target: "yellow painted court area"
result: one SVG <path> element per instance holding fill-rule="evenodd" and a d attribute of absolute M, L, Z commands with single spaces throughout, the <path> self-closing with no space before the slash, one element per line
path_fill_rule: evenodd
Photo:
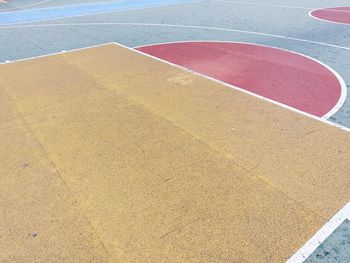
<path fill-rule="evenodd" d="M 259 99 L 115 44 L 108 45 L 4 65 L 0 65 L 0 188 L 0 234 L 0 257 L 6 262 L 282 262 L 289 258 L 339 210 L 350 200 L 350 133 Z"/>

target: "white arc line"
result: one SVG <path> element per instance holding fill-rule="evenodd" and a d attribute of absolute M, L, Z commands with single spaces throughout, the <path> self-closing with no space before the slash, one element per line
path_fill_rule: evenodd
<path fill-rule="evenodd" d="M 318 10 L 325 10 L 333 12 L 340 12 L 342 13 L 347 12 L 345 13 L 350 12 L 350 11 L 344 10 L 335 10 L 330 8 L 336 8 L 339 6 L 335 7 L 317 7 L 319 8 L 313 7 L 306 7 L 296 6 L 284 5 L 268 4 L 253 2 L 234 1 L 224 0 L 210 0 L 213 2 L 218 2 L 234 4 L 241 5 L 251 5 L 267 7 L 287 8 L 292 9 L 313 10 L 311 11 Z"/>
<path fill-rule="evenodd" d="M 66 17 L 60 17 L 52 19 L 45 19 L 38 21 L 33 21 L 35 22 L 29 21 L 21 22 L 17 22 L 10 24 L 8 24 L 8 26 L 13 25 L 18 25 L 22 24 L 38 22 L 51 21 L 62 20 L 70 18 L 82 17 L 89 16 L 97 16 L 102 14 L 119 13 L 131 11 L 135 11 L 147 9 L 160 8 L 169 7 L 173 6 L 186 5 L 200 2 L 205 0 L 193 0 L 190 2 L 177 3 L 164 5 L 151 6 L 135 8 L 120 10 L 114 10 L 98 13 L 93 13 L 78 15 L 73 15 Z M 51 7 L 42 8 L 34 9 L 32 10 L 41 11 L 46 10 L 50 10 L 62 7 L 71 7 L 84 5 L 86 4 L 81 4 L 79 5 L 71 5 Z M 7 11 L 3 12 L 2 13 L 0 9 L 0 14 L 3 13 L 10 13 L 13 11 Z M 20 11 L 25 11 L 23 10 L 17 10 Z M 53 0 L 48 0 L 51 1 Z"/>
<path fill-rule="evenodd" d="M 30 28 L 41 27 L 48 27 L 71 26 L 105 26 L 109 25 L 111 26 L 115 25 L 120 26 L 146 26 L 165 27 L 186 28 L 208 30 L 230 32 L 248 34 L 257 35 L 276 38 L 289 40 L 296 41 L 324 46 L 341 49 L 348 50 L 350 51 L 350 47 L 344 46 L 315 41 L 297 38 L 280 35 L 251 31 L 236 29 L 223 28 L 200 26 L 189 25 L 169 24 L 148 23 L 110 22 L 84 22 L 82 23 L 65 23 L 43 24 L 37 24 L 5 26 L 0 26 L 0 29 Z"/>
<path fill-rule="evenodd" d="M 5 28 L 17 28 L 40 27 L 45 27 L 68 26 L 104 26 L 108 25 L 129 26 L 149 26 L 170 27 L 191 28 L 198 29 L 213 30 L 230 32 L 251 34 L 290 40 L 303 42 L 336 48 L 350 50 L 350 47 L 339 46 L 331 44 L 320 42 L 313 41 L 302 39 L 270 34 L 251 31 L 240 30 L 210 27 L 197 26 L 185 25 L 163 24 L 141 23 L 126 23 L 110 22 L 105 23 L 79 23 L 57 24 L 49 24 L 27 25 L 21 25 L 5 27 L 0 27 L 0 29 Z M 344 103 L 346 99 L 347 90 L 346 85 L 344 81 L 337 72 L 329 67 L 323 63 L 318 61 L 320 63 L 325 66 L 329 69 L 335 74 L 341 85 L 341 96 L 338 102 L 331 111 L 328 112 L 323 118 L 328 118 L 335 114 L 340 108 Z"/>
<path fill-rule="evenodd" d="M 31 7 L 39 5 L 50 2 L 53 0 L 47 0 L 40 2 L 21 6 L 19 6 L 15 7 L 6 9 L 0 9 L 0 15 L 3 12 L 18 10 L 22 10 L 24 8 Z"/>
<path fill-rule="evenodd" d="M 350 26 L 350 23 L 346 23 L 333 21 L 324 19 L 317 17 L 312 14 L 315 11 L 321 10 L 330 11 L 337 11 L 335 10 L 330 10 L 326 8 L 322 8 L 320 9 L 315 9 L 311 10 L 308 14 L 311 18 L 316 19 L 320 21 L 330 23 L 343 25 Z M 350 12 L 350 11 L 341 11 L 344 12 Z M 337 10 L 340 11 L 342 10 Z M 335 6 L 334 8 L 336 8 Z"/>
<path fill-rule="evenodd" d="M 247 91 L 226 83 L 210 77 L 190 70 L 180 66 L 172 63 L 147 54 L 137 50 L 115 42 L 110 42 L 92 46 L 74 49 L 66 51 L 59 52 L 46 55 L 42 55 L 30 58 L 15 60 L 17 61 L 11 61 L 4 63 L 0 63 L 0 64 L 5 64 L 31 60 L 39 58 L 47 57 L 69 52 L 67 53 L 81 50 L 85 50 L 90 48 L 103 46 L 112 44 L 123 47 L 131 51 L 136 52 L 150 58 L 157 60 L 161 62 L 181 69 L 191 73 L 198 76 L 208 79 L 214 82 L 219 83 L 225 86 L 253 96 L 257 98 L 285 108 L 309 118 L 329 125 L 347 132 L 350 132 L 350 129 L 327 120 L 310 114 L 285 105 L 271 100 L 251 92 Z M 289 263 L 300 263 L 304 261 L 306 255 L 310 255 L 317 247 L 319 243 L 324 241 L 341 223 L 344 219 L 349 218 L 350 212 L 350 203 L 349 203 L 343 208 L 329 221 L 300 249 L 286 262 Z"/>
<path fill-rule="evenodd" d="M 334 127 L 341 129 L 345 131 L 350 132 L 350 128 L 331 122 L 325 119 L 297 109 L 281 103 L 275 101 L 262 96 L 251 92 L 240 88 L 219 80 L 200 73 L 193 71 L 189 69 L 170 62 L 161 59 L 142 52 L 137 50 L 133 48 L 128 47 L 119 43 L 113 42 L 112 43 L 143 55 L 173 66 L 179 68 L 183 70 L 210 80 L 223 85 L 229 88 L 248 94 L 257 98 L 268 102 L 279 106 L 300 114 L 323 123 L 325 123 Z"/>
<path fill-rule="evenodd" d="M 252 2 L 233 1 L 224 0 L 210 0 L 214 2 L 219 2 L 235 4 L 244 5 L 254 5 L 258 6 L 273 7 L 286 8 L 297 9 L 310 10 L 315 8 L 313 7 L 305 7 L 295 6 L 283 5 L 267 4 Z"/>
<path fill-rule="evenodd" d="M 134 47 L 135 49 L 140 48 L 148 46 L 152 46 L 166 44 L 184 43 L 207 42 L 233 43 L 240 43 L 254 46 L 261 46 L 284 51 L 292 53 L 309 59 L 316 62 L 324 67 L 334 75 L 337 79 L 339 83 L 341 89 L 341 93 L 339 98 L 337 102 L 329 112 L 325 114 L 322 118 L 327 119 L 336 113 L 343 105 L 346 99 L 347 95 L 347 87 L 345 82 L 343 79 L 336 71 L 326 64 L 316 59 L 301 53 L 281 48 L 267 45 L 253 43 L 236 41 L 227 41 L 207 40 L 191 40 L 187 41 L 181 41 L 167 42 L 153 43 L 151 44 Z M 288 107 L 290 107 L 284 104 L 282 104 Z"/>
<path fill-rule="evenodd" d="M 128 49 L 132 51 L 137 52 L 145 56 L 150 57 L 157 60 L 181 69 L 191 73 L 221 84 L 225 86 L 239 91 L 250 95 L 260 99 L 282 107 L 310 118 L 337 128 L 345 131 L 350 132 L 350 128 L 348 128 L 339 124 L 329 121 L 326 119 L 319 117 L 313 115 L 283 104 L 267 98 L 237 87 L 216 79 L 208 76 L 188 69 L 172 63 L 144 53 L 135 49 L 126 46 L 115 42 L 106 43 L 95 45 L 87 47 L 74 49 L 65 51 L 63 52 L 72 52 L 89 48 L 102 46 L 110 44 L 114 44 Z M 0 64 L 16 63 L 16 62 L 32 60 L 38 58 L 51 56 L 63 53 L 62 52 L 58 52 L 50 54 L 37 56 L 29 58 L 21 59 L 10 61 L 5 62 Z"/>

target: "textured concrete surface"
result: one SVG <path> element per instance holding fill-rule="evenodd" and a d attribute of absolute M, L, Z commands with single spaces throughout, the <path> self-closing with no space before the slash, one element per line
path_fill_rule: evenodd
<path fill-rule="evenodd" d="M 350 199 L 349 161 L 350 149 L 349 133 L 274 105 L 163 63 L 116 45 L 108 45 L 94 48 L 0 66 L 0 99 L 5 102 L 0 116 L 2 125 L 1 149 L 1 188 L 6 190 L 1 196 L 4 218 L 1 240 L 1 255 L 7 262 L 20 261 L 26 256 L 28 262 L 44 261 L 57 262 L 87 261 L 100 262 L 111 260 L 118 262 L 280 262 L 286 260 Z"/>
<path fill-rule="evenodd" d="M 161 2 L 158 0 L 146 0 L 144 1 L 132 0 L 126 1 L 114 1 L 98 3 L 88 3 L 76 5 L 60 6 L 58 7 L 21 10 L 10 12 L 0 12 L 0 26 L 19 24 L 29 22 L 49 21 L 50 20 L 93 15 L 94 14 L 117 12 L 129 10 L 135 10 L 155 7 L 189 3 L 194 2 L 191 0 L 162 0 Z"/>
<path fill-rule="evenodd" d="M 266 181 L 292 195 L 301 202 L 306 202 L 312 211 L 318 211 L 323 217 L 328 218 L 341 208 L 350 198 L 346 193 L 349 188 L 350 181 L 348 177 L 350 153 L 347 148 L 350 134 L 338 129 L 308 118 L 299 118 L 299 114 L 293 113 L 287 113 L 289 118 L 279 113 L 289 111 L 262 101 L 258 108 L 254 98 L 240 92 L 234 92 L 227 87 L 206 85 L 207 81 L 198 77 L 198 81 L 187 80 L 189 74 L 175 73 L 164 75 L 164 64 L 140 55 L 132 51 L 125 52 L 125 59 L 119 52 L 113 51 L 117 48 L 113 45 L 107 47 L 105 53 L 100 53 L 91 59 L 80 57 L 85 61 L 83 65 L 89 73 L 102 80 L 108 80 L 108 85 L 131 95 L 150 105 L 161 114 L 201 139 L 209 143 L 215 148 L 220 148 L 228 156 L 233 156 L 236 162 L 243 166 L 254 170 Z M 116 72 L 133 72 L 128 79 L 131 86 L 118 85 L 120 77 Z M 149 78 L 148 83 L 149 89 L 144 89 L 142 85 L 151 71 L 155 77 Z M 175 82 L 176 87 L 160 85 L 165 80 Z M 128 62 L 133 57 L 138 58 L 138 63 Z M 180 87 L 188 87 L 185 94 Z M 315 196 L 315 192 L 320 192 L 323 196 Z M 114 65 L 118 60 L 123 66 Z M 271 114 L 271 119 L 267 118 L 265 114 Z M 291 184 L 299 186 L 290 188 Z M 137 70 L 141 72 L 139 77 Z M 332 209 L 335 203 L 339 203 Z"/>
<path fill-rule="evenodd" d="M 114 0 L 83 0 L 85 1 L 79 0 L 72 0 L 68 1 L 64 0 L 9 0 L 6 2 L 1 2 L 0 0 L 0 12 L 3 11 L 10 11 L 23 10 L 41 8 L 72 5 L 85 3 L 107 2 L 116 1 Z"/>
<path fill-rule="evenodd" d="M 0 189 L 0 262 L 4 263 L 23 262 L 112 262 L 106 250 L 81 209 L 71 191 L 63 181 L 54 165 L 36 136 L 23 118 L 10 97 L 1 86 L 0 91 L 0 101 L 1 105 L 0 118 Z"/>
<path fill-rule="evenodd" d="M 132 47 L 140 45 L 170 41 L 193 40 L 211 40 L 242 41 L 273 46 L 299 52 L 317 59 L 327 64 L 339 73 L 344 79 L 346 83 L 350 83 L 350 66 L 349 62 L 350 42 L 350 27 L 345 25 L 338 25 L 317 20 L 309 17 L 308 12 L 315 8 L 348 5 L 348 1 L 344 0 L 333 1 L 329 0 L 320 1 L 312 0 L 305 2 L 292 0 L 286 1 L 269 0 L 264 2 L 256 1 L 258 5 L 229 2 L 203 1 L 197 3 L 174 6 L 154 8 L 94 15 L 50 21 L 38 24 L 30 23 L 30 27 L 17 26 L 16 28 L 0 28 L 0 38 L 11 44 L 0 46 L 0 61 L 13 60 L 98 44 L 109 42 L 118 42 Z M 348 98 L 343 107 L 330 120 L 350 128 L 350 106 Z M 51 1 L 46 5 L 61 5 L 63 1 Z M 187 25 L 212 28 L 189 28 Z M 282 36 L 288 38 L 280 38 L 272 35 Z M 270 5 L 281 5 L 287 7 L 274 6 Z M 228 30 L 244 30 L 242 31 L 230 31 Z"/>
<path fill-rule="evenodd" d="M 326 240 L 325 242 L 321 244 L 313 254 L 308 257 L 305 263 L 348 263 L 350 259 L 350 220 L 345 220 Z"/>

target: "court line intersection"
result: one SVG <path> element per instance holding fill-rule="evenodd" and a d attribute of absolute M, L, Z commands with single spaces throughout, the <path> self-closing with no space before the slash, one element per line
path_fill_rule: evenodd
<path fill-rule="evenodd" d="M 320 118 L 296 109 L 247 91 L 213 78 L 207 76 L 172 63 L 149 55 L 129 47 L 114 42 L 70 50 L 62 52 L 11 61 L 0 64 L 5 64 L 14 63 L 22 61 L 32 60 L 37 58 L 50 56 L 58 54 L 97 47 L 110 44 L 114 44 L 143 55 L 181 69 L 194 74 L 221 84 L 225 86 L 251 95 L 255 97 L 269 102 L 311 118 L 346 131 L 350 131 L 349 129 L 324 119 L 329 117 L 335 113 L 341 106 L 344 102 L 346 95 L 346 87 L 345 83 L 339 75 L 332 69 L 323 63 L 310 57 L 304 56 L 314 60 L 325 66 L 335 74 L 341 83 L 342 89 L 342 97 L 334 108 L 322 118 Z M 350 203 L 348 203 L 329 221 L 299 250 L 286 262 L 290 263 L 301 262 L 307 258 L 317 247 L 322 242 L 346 219 L 349 219 L 350 207 Z M 54 26 L 58 26 L 99 25 L 129 25 L 152 26 L 160 26 L 179 27 L 205 29 L 228 31 L 245 33 L 269 36 L 297 41 L 306 42 L 331 47 L 350 50 L 350 47 L 345 47 L 319 42 L 287 37 L 288 36 L 280 36 L 256 32 L 240 30 L 205 27 L 196 26 L 178 25 L 155 24 L 137 23 L 73 23 L 67 24 L 61 23 L 63 24 L 30 25 L 14 26 L 1 26 L 0 28 L 17 28 Z M 217 2 L 231 2 L 229 1 L 222 1 L 218 0 Z M 166 42 L 170 44 L 175 42 Z M 276 6 L 280 8 L 284 6 Z M 301 8 L 305 10 L 309 8 Z M 188 41 L 180 41 L 183 42 L 190 42 Z M 303 55 L 295 52 L 296 54 Z M 290 52 L 294 51 L 286 50 Z"/>

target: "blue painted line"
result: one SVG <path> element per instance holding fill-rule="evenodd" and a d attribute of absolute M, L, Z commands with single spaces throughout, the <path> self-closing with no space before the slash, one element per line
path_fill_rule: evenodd
<path fill-rule="evenodd" d="M 123 1 L 117 1 L 86 4 L 66 6 L 54 7 L 50 8 L 34 9 L 25 10 L 0 13 L 0 26 L 7 25 L 15 24 L 17 23 L 34 22 L 49 20 L 52 20 L 77 16 L 106 13 L 116 11 L 123 11 L 150 7 L 165 6 L 175 4 L 187 3 L 194 2 L 193 0 L 127 0 Z"/>

